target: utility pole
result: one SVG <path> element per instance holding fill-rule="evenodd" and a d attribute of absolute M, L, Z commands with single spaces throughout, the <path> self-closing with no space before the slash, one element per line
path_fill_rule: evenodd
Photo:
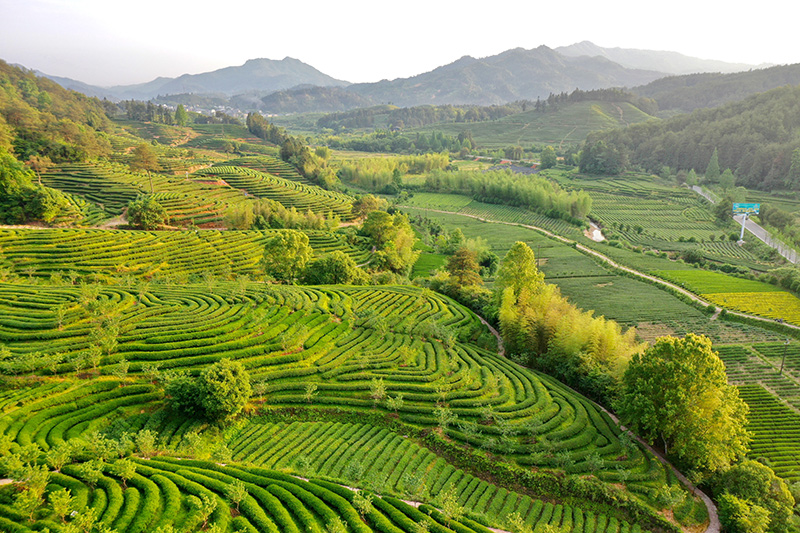
<path fill-rule="evenodd" d="M 782 372 L 784 368 L 784 365 L 788 347 L 790 340 L 788 337 L 784 343 L 784 350 L 782 358 L 781 367 L 780 365 L 779 375 L 782 375 Z"/>

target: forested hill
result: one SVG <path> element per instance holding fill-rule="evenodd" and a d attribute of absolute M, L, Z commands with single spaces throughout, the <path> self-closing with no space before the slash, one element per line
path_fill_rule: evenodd
<path fill-rule="evenodd" d="M 670 110 L 684 112 L 690 112 L 697 109 L 714 107 L 741 100 L 751 95 L 786 85 L 800 85 L 800 64 L 792 64 L 729 74 L 715 73 L 704 73 L 666 77 L 630 90 L 636 94 L 656 100 L 661 111 Z"/>
<path fill-rule="evenodd" d="M 786 86 L 749 97 L 742 101 L 713 109 L 700 110 L 663 121 L 652 121 L 620 129 L 591 134 L 587 139 L 581 164 L 583 171 L 598 172 L 624 170 L 629 164 L 657 172 L 667 165 L 674 170 L 694 170 L 703 174 L 716 148 L 721 169 L 729 168 L 736 174 L 738 185 L 769 190 L 800 185 L 800 162 L 792 166 L 793 153 L 800 160 L 800 86 Z M 616 168 L 601 168 L 610 164 Z"/>
<path fill-rule="evenodd" d="M 67 90 L 49 79 L 36 76 L 31 72 L 10 65 L 0 60 L 0 148 L 10 149 L 12 145 L 17 158 L 24 161 L 32 155 L 46 156 L 55 162 L 72 161 L 109 154 L 111 146 L 105 134 L 111 129 L 111 124 L 100 101 L 76 92 Z"/>

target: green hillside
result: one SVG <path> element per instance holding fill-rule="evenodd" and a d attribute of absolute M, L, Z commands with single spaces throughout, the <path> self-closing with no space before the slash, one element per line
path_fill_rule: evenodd
<path fill-rule="evenodd" d="M 548 144 L 557 146 L 581 143 L 590 132 L 624 126 L 644 122 L 653 118 L 629 103 L 593 102 L 588 101 L 565 104 L 556 110 L 543 113 L 533 110 L 508 116 L 492 121 L 477 122 L 465 124 L 438 124 L 410 130 L 408 134 L 439 132 L 454 136 L 466 130 L 470 131 L 475 142 L 481 146 L 494 149 L 514 145 Z"/>

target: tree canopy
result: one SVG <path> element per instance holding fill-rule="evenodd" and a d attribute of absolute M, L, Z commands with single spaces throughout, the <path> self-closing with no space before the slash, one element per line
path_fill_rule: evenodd
<path fill-rule="evenodd" d="M 130 224 L 140 229 L 149 230 L 157 229 L 165 224 L 169 223 L 169 217 L 164 207 L 152 196 L 141 196 L 128 204 L 127 213 L 127 217 Z"/>
<path fill-rule="evenodd" d="M 312 256 L 313 251 L 309 243 L 308 237 L 305 233 L 295 230 L 282 230 L 265 242 L 264 253 L 261 263 L 264 272 L 278 280 L 292 282 L 299 276 Z"/>
<path fill-rule="evenodd" d="M 745 455 L 751 437 L 745 428 L 748 407 L 738 396 L 738 390 L 727 382 L 724 365 L 712 348 L 709 338 L 690 333 L 684 338 L 662 337 L 642 355 L 635 354 L 622 379 L 622 391 L 617 407 L 621 421 L 651 443 L 660 438 L 666 452 L 688 468 L 713 472 L 724 468 Z"/>
<path fill-rule="evenodd" d="M 399 213 L 392 215 L 383 211 L 373 211 L 368 214 L 360 232 L 372 240 L 375 246 L 375 252 L 373 262 L 377 267 L 386 269 L 398 273 L 407 274 L 419 256 L 420 252 L 413 250 L 414 243 L 416 239 L 408 219 L 405 215 Z"/>
<path fill-rule="evenodd" d="M 367 282 L 369 278 L 355 263 L 352 258 L 341 250 L 336 250 L 312 261 L 308 264 L 303 275 L 303 283 L 316 285 L 327 284 L 363 284 Z"/>
<path fill-rule="evenodd" d="M 711 481 L 712 488 L 719 503 L 720 521 L 729 531 L 747 533 L 762 531 L 780 533 L 787 531 L 795 501 L 785 481 L 777 477 L 769 467 L 753 460 L 746 460 L 718 473 Z"/>

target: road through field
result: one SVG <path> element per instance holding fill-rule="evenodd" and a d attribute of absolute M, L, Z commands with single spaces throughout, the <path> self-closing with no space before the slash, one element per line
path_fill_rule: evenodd
<path fill-rule="evenodd" d="M 426 208 L 426 211 L 467 217 L 483 222 L 528 228 L 572 246 L 583 253 L 594 257 L 615 269 L 626 272 L 659 285 L 669 288 L 678 292 L 694 301 L 706 306 L 713 305 L 717 308 L 717 305 L 678 285 L 655 276 L 637 270 L 618 263 L 602 253 L 562 236 L 540 227 L 527 224 L 494 220 L 464 213 Z M 731 310 L 727 310 L 728 314 L 734 315 L 770 324 L 775 323 L 773 319 Z M 800 333 L 800 326 L 785 322 L 781 324 Z M 397 206 L 401 208 L 420 208 L 409 206 Z"/>

